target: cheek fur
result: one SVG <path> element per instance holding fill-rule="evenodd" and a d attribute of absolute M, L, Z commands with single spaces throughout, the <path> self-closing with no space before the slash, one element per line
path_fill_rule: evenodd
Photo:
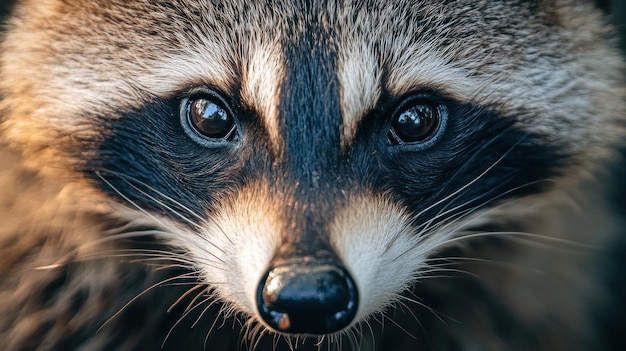
<path fill-rule="evenodd" d="M 403 209 L 384 198 L 371 195 L 364 195 L 355 197 L 348 201 L 346 206 L 337 213 L 330 226 L 331 244 L 353 276 L 361 296 L 361 301 L 356 320 L 362 320 L 392 304 L 414 279 L 413 278 L 424 264 L 425 257 L 424 252 L 416 249 L 419 239 L 409 223 L 409 218 Z"/>
<path fill-rule="evenodd" d="M 256 291 L 259 283 L 279 245 L 282 225 L 276 206 L 266 192 L 251 187 L 244 189 L 231 201 L 226 201 L 212 214 L 198 232 L 188 233 L 183 243 L 194 259 L 206 283 L 211 286 L 222 300 L 233 305 L 239 310 L 251 315 L 256 314 Z"/>

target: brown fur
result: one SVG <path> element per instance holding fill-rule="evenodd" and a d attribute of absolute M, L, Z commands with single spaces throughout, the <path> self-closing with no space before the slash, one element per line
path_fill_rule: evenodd
<path fill-rule="evenodd" d="M 614 279 L 612 249 L 622 241 L 623 221 L 610 198 L 615 191 L 623 192 L 619 177 L 608 165 L 621 163 L 619 149 L 625 138 L 624 66 L 604 18 L 589 2 L 579 0 L 493 1 L 476 0 L 371 2 L 314 2 L 306 13 L 293 1 L 93 1 L 23 0 L 16 7 L 0 50 L 0 334 L 4 350 L 70 350 L 243 349 L 478 350 L 579 350 L 619 348 L 603 328 L 621 323 L 607 320 L 616 293 L 607 281 Z M 372 274 L 357 282 L 369 309 L 358 312 L 359 322 L 351 332 L 317 339 L 277 339 L 255 315 L 251 290 L 276 254 L 297 239 L 291 238 L 300 208 L 295 195 L 266 179 L 223 194 L 215 200 L 222 206 L 211 214 L 199 213 L 190 219 L 198 228 L 158 211 L 143 210 L 127 199 L 104 194 L 95 175 L 82 172 L 86 161 L 96 157 L 111 131 L 105 125 L 155 99 L 173 98 L 195 86 L 210 86 L 234 96 L 258 121 L 260 135 L 278 166 L 289 150 L 281 131 L 280 100 L 288 62 L 282 50 L 285 42 L 305 35 L 311 24 L 325 36 L 316 39 L 316 48 L 335 53 L 342 119 L 339 148 L 347 155 L 369 115 L 378 111 L 382 95 L 402 95 L 422 88 L 443 91 L 451 100 L 483 106 L 516 118 L 517 126 L 540 136 L 545 143 L 570 154 L 547 191 L 469 216 L 466 220 L 526 234 L 480 236 L 439 248 L 440 244 L 466 229 L 463 223 L 451 223 L 449 231 L 422 242 L 422 251 L 402 252 L 415 243 L 407 210 L 386 193 L 367 189 L 344 189 L 340 210 L 329 219 L 328 243 L 353 270 Z M 425 273 L 410 265 L 421 260 L 442 263 L 451 271 Z M 400 281 L 391 293 L 381 288 L 396 276 Z M 284 204 L 293 205 L 294 211 L 282 217 Z M 136 238 L 122 234 L 141 232 Z"/>

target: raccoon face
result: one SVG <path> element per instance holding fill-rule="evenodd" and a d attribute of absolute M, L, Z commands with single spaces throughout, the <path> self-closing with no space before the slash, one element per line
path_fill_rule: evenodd
<path fill-rule="evenodd" d="M 421 0 L 362 5 L 356 4 L 185 0 L 169 2 L 24 2 L 4 43 L 3 70 L 3 130 L 10 143 L 21 145 L 32 162 L 47 170 L 66 167 L 92 190 L 94 204 L 150 221 L 169 244 L 185 252 L 185 261 L 223 302 L 277 333 L 319 335 L 340 332 L 389 307 L 429 269 L 429 257 L 450 245 L 472 235 L 469 228 L 489 220 L 498 210 L 513 206 L 517 198 L 555 187 L 555 180 L 578 178 L 593 161 L 605 158 L 611 145 L 622 133 L 616 122 L 624 116 L 613 73 L 620 67 L 615 51 L 597 38 L 606 34 L 598 15 L 590 6 L 562 1 L 489 2 L 460 0 L 437 3 Z M 122 211 L 108 201 L 126 206 Z"/>

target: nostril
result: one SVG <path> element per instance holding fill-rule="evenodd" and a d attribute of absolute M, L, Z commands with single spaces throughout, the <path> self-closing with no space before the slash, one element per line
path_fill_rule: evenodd
<path fill-rule="evenodd" d="M 358 296 L 355 284 L 347 271 L 343 268 L 335 265 L 325 264 L 317 264 L 295 263 L 274 268 L 269 271 L 259 285 L 257 296 L 257 302 L 260 314 L 264 321 L 277 331 L 289 333 L 314 334 L 318 335 L 336 332 L 348 326 L 354 318 L 358 304 Z"/>

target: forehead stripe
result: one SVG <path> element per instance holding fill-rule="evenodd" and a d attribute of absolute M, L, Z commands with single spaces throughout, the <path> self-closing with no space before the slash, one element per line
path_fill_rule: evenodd
<path fill-rule="evenodd" d="M 302 180 L 310 180 L 311 174 L 321 171 L 334 154 L 339 154 L 339 129 L 341 118 L 338 81 L 336 75 L 336 55 L 331 35 L 322 28 L 314 27 L 303 31 L 295 28 L 293 35 L 289 35 L 283 44 L 286 66 L 286 72 L 281 91 L 281 99 L 279 113 L 282 132 L 285 138 L 286 152 L 291 169 L 296 177 L 302 176 Z"/>

